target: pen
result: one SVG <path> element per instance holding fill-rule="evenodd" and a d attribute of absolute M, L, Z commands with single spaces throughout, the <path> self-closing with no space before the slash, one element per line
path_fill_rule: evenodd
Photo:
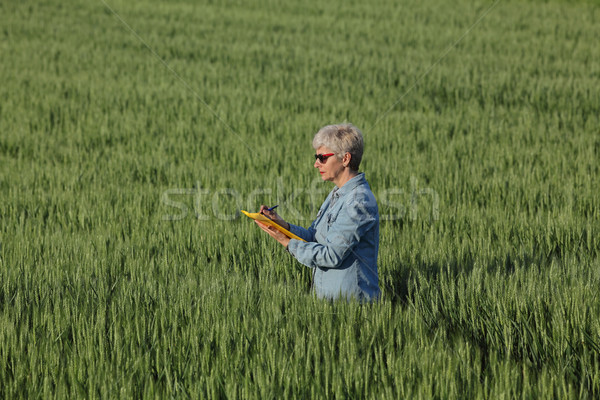
<path fill-rule="evenodd" d="M 275 206 L 268 208 L 268 211 L 272 211 L 280 205 L 275 205 Z"/>

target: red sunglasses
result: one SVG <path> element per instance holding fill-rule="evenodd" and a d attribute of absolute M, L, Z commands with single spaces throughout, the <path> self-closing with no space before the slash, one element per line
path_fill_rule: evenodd
<path fill-rule="evenodd" d="M 326 154 L 315 154 L 315 160 L 317 160 L 317 159 L 322 163 L 326 162 L 327 159 L 335 154 L 336 153 L 330 153 Z"/>

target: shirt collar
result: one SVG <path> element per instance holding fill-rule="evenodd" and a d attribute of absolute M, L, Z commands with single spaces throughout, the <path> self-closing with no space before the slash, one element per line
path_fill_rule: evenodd
<path fill-rule="evenodd" d="M 358 186 L 366 182 L 365 175 L 361 172 L 356 176 L 347 181 L 341 188 L 335 187 L 333 190 L 333 195 L 336 197 L 340 197 L 350 192 Z"/>

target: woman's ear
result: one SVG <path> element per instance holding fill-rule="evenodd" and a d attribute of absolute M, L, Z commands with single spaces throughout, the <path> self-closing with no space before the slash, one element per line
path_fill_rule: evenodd
<path fill-rule="evenodd" d="M 342 162 L 344 167 L 348 167 L 351 159 L 351 154 L 348 152 L 346 152 L 343 157 Z"/>

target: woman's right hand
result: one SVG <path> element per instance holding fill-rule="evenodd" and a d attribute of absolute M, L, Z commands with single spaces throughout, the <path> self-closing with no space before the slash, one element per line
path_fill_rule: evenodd
<path fill-rule="evenodd" d="M 260 208 L 260 213 L 266 216 L 270 219 L 275 222 L 282 227 L 288 230 L 290 229 L 289 223 L 288 223 L 282 218 L 274 211 L 269 211 L 268 207 L 265 205 L 261 205 Z"/>

